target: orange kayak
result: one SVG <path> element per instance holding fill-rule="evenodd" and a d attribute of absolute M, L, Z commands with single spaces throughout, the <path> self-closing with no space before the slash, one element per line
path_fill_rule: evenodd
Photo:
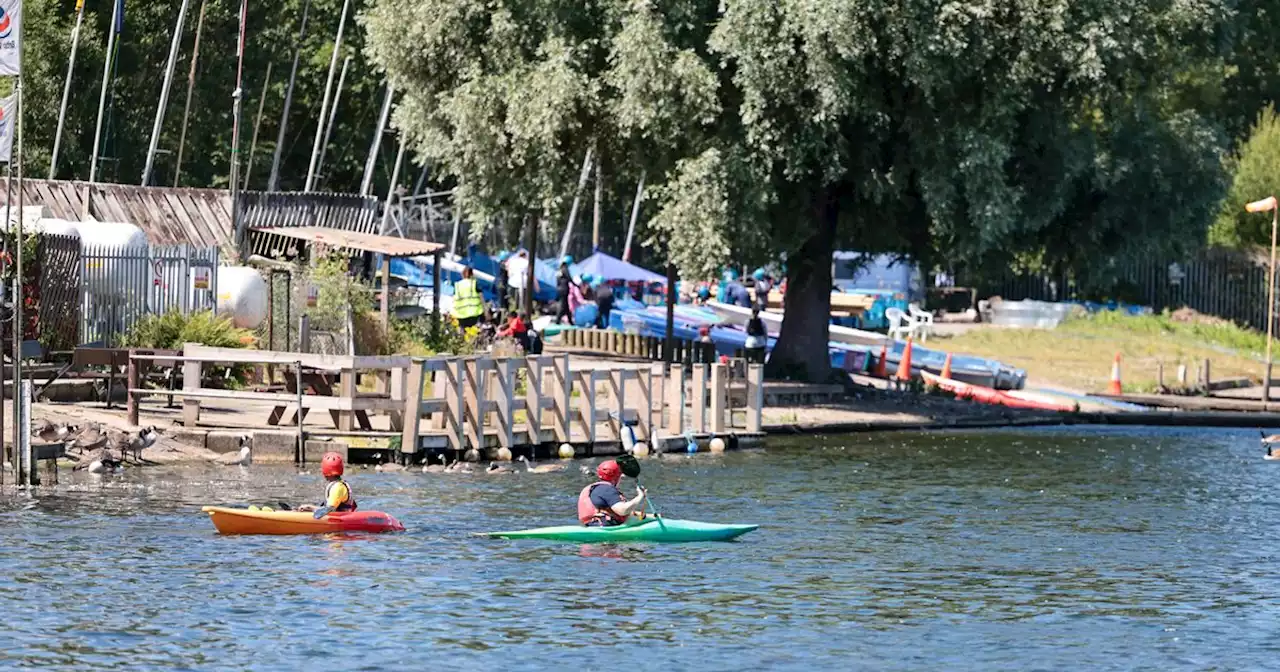
<path fill-rule="evenodd" d="M 201 510 L 208 513 L 218 532 L 225 535 L 263 534 L 274 535 L 315 534 L 341 532 L 380 532 L 403 531 L 404 527 L 398 520 L 389 514 L 377 511 L 358 511 L 342 513 L 330 513 L 316 520 L 311 512 L 252 510 L 248 509 L 207 506 Z"/>

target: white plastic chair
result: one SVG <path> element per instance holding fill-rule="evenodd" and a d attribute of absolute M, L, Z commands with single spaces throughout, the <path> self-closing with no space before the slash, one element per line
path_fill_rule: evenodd
<path fill-rule="evenodd" d="M 912 328 L 916 333 L 921 341 L 925 342 L 933 330 L 934 318 L 933 314 L 920 308 L 915 304 L 909 304 L 908 308 L 912 324 Z"/>
<path fill-rule="evenodd" d="M 888 330 L 889 337 L 895 340 L 904 340 L 914 332 L 914 322 L 900 309 L 896 307 L 890 307 L 885 310 L 885 316 L 889 323 Z"/>

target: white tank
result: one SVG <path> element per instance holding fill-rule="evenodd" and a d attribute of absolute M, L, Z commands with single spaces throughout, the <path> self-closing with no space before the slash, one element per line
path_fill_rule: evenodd
<path fill-rule="evenodd" d="M 137 225 L 121 222 L 109 222 L 83 221 L 71 223 L 79 234 L 82 253 L 89 255 L 85 260 L 83 282 L 87 291 L 100 296 L 116 296 L 130 287 L 130 279 L 144 275 L 150 278 L 151 268 L 138 268 L 139 264 L 147 265 L 145 248 L 149 242 L 144 232 Z M 128 256 L 140 256 L 141 260 L 133 259 L 111 258 L 115 256 L 125 256 L 121 253 L 128 248 L 136 249 L 137 253 Z"/>
<path fill-rule="evenodd" d="M 40 220 L 37 226 L 38 230 L 48 234 L 69 236 L 79 238 L 78 223 L 66 220 L 53 218 L 45 218 Z"/>
<path fill-rule="evenodd" d="M 266 319 L 268 307 L 267 284 L 255 268 L 243 266 L 220 266 L 217 270 L 216 284 L 217 288 L 216 306 L 218 314 L 230 316 L 237 327 L 248 329 L 255 329 Z"/>

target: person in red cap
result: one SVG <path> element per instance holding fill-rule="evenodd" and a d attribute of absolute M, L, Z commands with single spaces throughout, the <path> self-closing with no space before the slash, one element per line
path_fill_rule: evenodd
<path fill-rule="evenodd" d="M 340 454 L 333 452 L 327 452 L 321 459 L 321 472 L 327 482 L 325 493 L 325 502 L 322 506 L 328 510 L 337 512 L 356 511 L 357 504 L 349 486 L 342 478 L 344 471 L 344 461 Z M 317 507 L 310 505 L 303 505 L 298 507 L 298 511 L 316 511 Z"/>
<path fill-rule="evenodd" d="M 602 463 L 597 467 L 597 475 L 600 480 L 583 488 L 578 499 L 578 517 L 581 523 L 587 526 L 605 527 L 624 524 L 631 515 L 643 515 L 646 498 L 646 492 L 643 487 L 637 486 L 637 496 L 630 500 L 625 500 L 618 486 L 623 472 L 616 461 L 610 460 Z"/>

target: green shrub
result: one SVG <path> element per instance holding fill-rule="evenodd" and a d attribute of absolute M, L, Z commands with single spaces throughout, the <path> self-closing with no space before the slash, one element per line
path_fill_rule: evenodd
<path fill-rule="evenodd" d="M 184 343 L 196 343 L 213 347 L 246 348 L 254 343 L 255 337 L 251 331 L 235 327 L 231 319 L 219 316 L 211 311 L 184 314 L 176 310 L 161 314 L 150 314 L 137 321 L 123 337 L 124 347 L 167 349 L 180 349 Z"/>
<path fill-rule="evenodd" d="M 412 319 L 392 322 L 392 333 L 389 340 L 391 348 L 398 354 L 407 354 L 421 356 L 441 354 L 458 355 L 475 354 L 478 330 L 474 328 L 466 330 L 461 329 L 452 316 L 443 316 L 438 327 L 430 315 L 423 315 Z"/>

